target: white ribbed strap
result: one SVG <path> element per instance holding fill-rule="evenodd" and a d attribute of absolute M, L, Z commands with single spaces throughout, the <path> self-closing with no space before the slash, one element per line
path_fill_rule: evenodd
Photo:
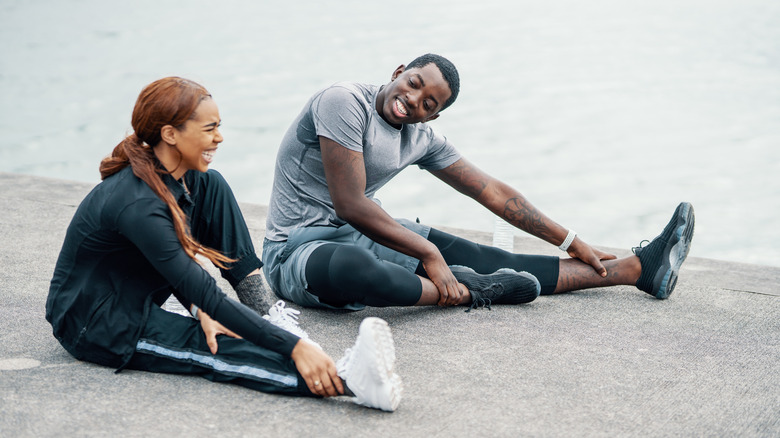
<path fill-rule="evenodd" d="M 575 231 L 570 229 L 565 239 L 558 248 L 563 251 L 567 251 L 569 247 L 575 238 L 577 234 Z"/>

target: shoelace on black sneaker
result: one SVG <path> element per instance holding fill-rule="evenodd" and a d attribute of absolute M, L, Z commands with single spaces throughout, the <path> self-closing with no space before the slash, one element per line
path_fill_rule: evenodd
<path fill-rule="evenodd" d="M 632 254 L 633 252 L 636 256 L 637 254 L 637 250 L 640 250 L 644 248 L 643 244 L 646 243 L 650 243 L 650 240 L 645 239 L 640 242 L 639 246 L 633 247 L 632 248 Z"/>
<path fill-rule="evenodd" d="M 488 299 L 484 298 L 479 298 L 477 299 L 472 299 L 472 304 L 465 311 L 465 312 L 469 313 L 472 309 L 483 308 L 487 308 L 487 309 L 492 311 L 492 310 L 491 306 L 492 302 L 488 297 Z"/>
<path fill-rule="evenodd" d="M 497 292 L 499 296 L 503 290 L 503 285 L 496 283 L 492 283 L 486 288 L 481 291 L 476 292 L 478 298 L 474 298 L 474 293 L 475 292 L 471 291 L 472 295 L 472 302 L 468 309 L 464 310 L 469 313 L 472 309 L 476 309 L 482 307 L 492 311 L 491 305 L 493 299 L 481 296 L 486 292 L 492 292 L 494 296 Z M 495 291 L 496 288 L 502 289 L 499 291 Z"/>

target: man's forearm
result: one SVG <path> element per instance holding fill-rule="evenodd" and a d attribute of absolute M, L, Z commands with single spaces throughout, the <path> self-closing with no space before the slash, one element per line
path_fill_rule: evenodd
<path fill-rule="evenodd" d="M 361 202 L 357 205 L 351 206 L 347 211 L 337 212 L 341 218 L 377 243 L 420 260 L 428 259 L 438 253 L 436 247 L 426 239 L 414 232 L 402 226 L 391 217 L 377 204 L 365 197 L 365 202 Z"/>
<path fill-rule="evenodd" d="M 432 172 L 435 176 L 460 192 L 474 199 L 489 210 L 513 225 L 526 232 L 558 246 L 565 238 L 568 231 L 545 215 L 534 206 L 519 192 L 508 185 L 489 175 L 462 157 L 461 159 L 444 169 Z"/>
<path fill-rule="evenodd" d="M 495 193 L 496 195 L 483 200 L 477 199 L 480 203 L 511 224 L 530 234 L 555 245 L 559 245 L 565 238 L 568 230 L 560 225 L 540 211 L 520 193 L 503 183 L 496 181 L 498 187 L 494 190 L 485 191 L 488 193 Z"/>

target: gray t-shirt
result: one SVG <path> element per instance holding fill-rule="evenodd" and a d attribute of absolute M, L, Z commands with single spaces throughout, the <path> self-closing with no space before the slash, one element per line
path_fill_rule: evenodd
<path fill-rule="evenodd" d="M 440 170 L 456 162 L 461 156 L 445 138 L 437 134 L 425 123 L 405 125 L 399 130 L 386 123 L 375 110 L 375 102 L 380 86 L 342 82 L 320 91 L 309 100 L 284 137 L 277 155 L 274 180 L 267 219 L 266 238 L 273 241 L 285 241 L 291 230 L 301 227 L 320 226 L 340 226 L 347 223 L 336 215 L 326 182 L 318 136 L 326 137 L 349 149 L 363 154 L 366 173 L 366 196 L 376 202 L 374 194 L 404 168 L 414 164 L 425 170 Z"/>

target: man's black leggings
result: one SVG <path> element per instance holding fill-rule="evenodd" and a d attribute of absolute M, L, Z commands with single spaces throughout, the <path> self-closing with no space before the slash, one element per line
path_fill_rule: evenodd
<path fill-rule="evenodd" d="M 319 246 L 309 257 L 305 272 L 310 292 L 318 296 L 323 303 L 339 307 L 356 302 L 375 307 L 398 306 L 411 306 L 418 302 L 422 294 L 422 286 L 417 275 L 428 277 L 420 262 L 414 274 L 397 265 L 381 260 L 371 251 L 350 245 L 332 243 Z M 553 293 L 557 284 L 559 269 L 559 258 L 550 256 L 515 254 L 490 246 L 478 244 L 432 228 L 427 239 L 436 245 L 448 265 L 462 265 L 470 267 L 479 273 L 488 274 L 504 267 L 529 272 L 537 277 L 542 287 L 541 294 L 545 295 Z"/>

